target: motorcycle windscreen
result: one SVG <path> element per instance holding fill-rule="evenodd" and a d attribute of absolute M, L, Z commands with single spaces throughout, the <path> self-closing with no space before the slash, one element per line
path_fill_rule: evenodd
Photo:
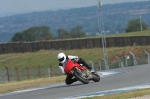
<path fill-rule="evenodd" d="M 69 58 L 67 62 L 67 63 L 64 67 L 65 72 L 70 73 L 68 74 L 72 73 L 70 72 L 74 66 L 74 64 Z"/>

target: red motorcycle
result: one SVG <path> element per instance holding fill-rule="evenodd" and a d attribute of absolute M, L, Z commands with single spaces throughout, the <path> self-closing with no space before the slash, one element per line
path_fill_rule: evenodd
<path fill-rule="evenodd" d="M 85 67 L 77 63 L 72 61 L 69 59 L 68 59 L 65 66 L 64 67 L 64 71 L 69 74 L 71 74 L 77 79 L 83 83 L 86 84 L 90 83 L 89 82 L 89 80 L 93 80 L 95 82 L 99 82 L 100 81 L 100 77 L 96 72 L 92 72 L 92 73 Z"/>

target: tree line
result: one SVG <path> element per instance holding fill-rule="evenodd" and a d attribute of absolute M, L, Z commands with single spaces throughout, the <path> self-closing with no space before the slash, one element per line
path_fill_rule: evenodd
<path fill-rule="evenodd" d="M 27 41 L 25 42 L 32 41 L 40 41 L 47 40 L 56 39 L 60 39 L 75 38 L 86 37 L 86 34 L 83 30 L 82 32 L 83 27 L 82 26 L 78 26 L 74 27 L 69 31 L 65 30 L 66 29 L 59 28 L 57 31 L 57 36 L 54 36 L 51 31 L 50 27 L 46 26 L 34 26 L 36 27 L 32 27 L 21 32 L 19 32 L 15 33 L 11 39 L 12 42 L 18 42 Z"/>
<path fill-rule="evenodd" d="M 45 26 L 41 26 L 37 27 L 32 27 L 21 32 L 19 32 L 15 33 L 13 37 L 11 39 L 12 42 L 15 42 L 20 41 L 18 42 L 25 41 L 41 41 L 46 40 L 57 39 L 61 39 L 76 38 L 86 37 L 86 32 L 83 31 L 83 27 L 82 26 L 78 26 L 74 27 L 69 31 L 65 30 L 66 29 L 59 28 L 57 31 L 57 36 L 52 35 L 50 28 L 51 27 Z M 136 18 L 136 19 L 129 20 L 127 26 L 125 30 L 126 33 L 132 32 L 139 31 L 142 29 L 142 30 L 146 30 L 148 29 L 148 25 L 140 19 Z"/>

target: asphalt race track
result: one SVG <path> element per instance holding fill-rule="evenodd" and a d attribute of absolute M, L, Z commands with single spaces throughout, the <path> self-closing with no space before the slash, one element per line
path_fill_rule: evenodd
<path fill-rule="evenodd" d="M 103 91 L 115 89 L 127 87 L 133 86 L 137 85 L 150 83 L 150 65 L 140 65 L 142 66 L 137 66 L 127 67 L 119 69 L 110 70 L 108 71 L 103 71 L 106 72 L 119 72 L 116 74 L 111 75 L 107 76 L 104 76 L 102 77 L 100 82 L 96 82 L 96 83 L 92 81 L 88 84 L 82 84 L 81 82 L 77 82 L 69 86 L 68 86 L 64 84 L 56 85 L 58 86 L 49 87 L 37 90 L 31 91 L 21 92 L 23 93 L 10 94 L 0 95 L 0 99 L 62 99 L 66 97 L 89 93 Z"/>

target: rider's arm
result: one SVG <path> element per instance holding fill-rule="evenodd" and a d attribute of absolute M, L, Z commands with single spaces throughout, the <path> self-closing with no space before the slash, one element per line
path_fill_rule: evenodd
<path fill-rule="evenodd" d="M 72 60 L 77 60 L 78 58 L 78 56 L 76 56 L 68 55 L 68 58 Z"/>
<path fill-rule="evenodd" d="M 64 68 L 63 67 L 61 63 L 59 63 L 59 66 L 58 66 L 62 73 L 65 74 Z"/>

